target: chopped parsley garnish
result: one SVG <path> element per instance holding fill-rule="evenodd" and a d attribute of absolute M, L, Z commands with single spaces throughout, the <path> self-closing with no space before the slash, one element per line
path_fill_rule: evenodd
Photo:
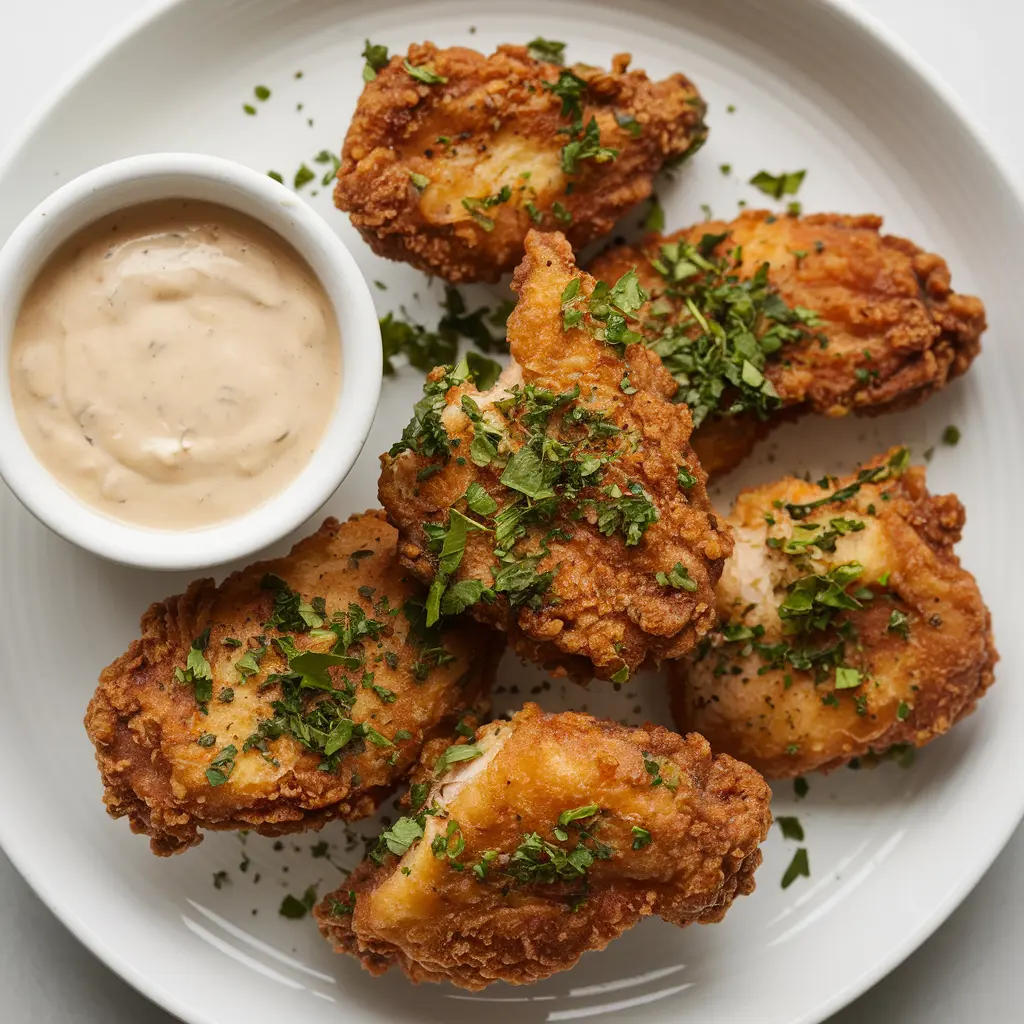
<path fill-rule="evenodd" d="M 600 806 L 596 804 L 590 804 L 568 810 L 563 811 L 559 814 L 558 823 L 562 830 L 568 825 L 574 822 L 581 821 L 592 817 L 596 815 L 600 812 Z M 567 834 L 560 834 L 557 829 L 555 833 L 561 841 L 565 841 Z"/>
<path fill-rule="evenodd" d="M 827 496 L 812 502 L 800 504 L 786 503 L 784 507 L 792 519 L 804 520 L 813 510 L 826 505 L 846 501 L 855 496 L 864 484 L 881 482 L 901 475 L 909 464 L 910 453 L 908 448 L 899 448 L 883 464 L 859 471 L 853 482 L 836 490 Z"/>
<path fill-rule="evenodd" d="M 494 219 L 486 215 L 483 211 L 497 205 L 506 203 L 511 197 L 511 186 L 505 185 L 496 193 L 483 197 L 466 197 L 461 200 L 462 206 L 468 211 L 475 222 L 487 232 L 493 231 L 495 224 Z"/>
<path fill-rule="evenodd" d="M 632 826 L 631 833 L 633 837 L 632 850 L 639 850 L 649 845 L 652 841 L 651 833 L 646 829 L 639 826 Z"/>
<path fill-rule="evenodd" d="M 838 537 L 861 531 L 866 527 L 863 521 L 837 517 L 830 520 L 827 527 L 815 522 L 795 524 L 793 534 L 782 544 L 782 549 L 786 554 L 797 555 L 805 553 L 809 547 L 815 547 L 824 552 L 835 552 Z"/>
<path fill-rule="evenodd" d="M 590 159 L 598 163 L 614 160 L 618 155 L 618 150 L 600 145 L 600 132 L 596 119 L 593 115 L 579 136 L 566 144 L 562 149 L 561 160 L 562 169 L 568 174 L 577 173 L 580 161 Z"/>
<path fill-rule="evenodd" d="M 468 364 L 464 360 L 456 366 L 446 366 L 437 377 L 427 379 L 423 386 L 423 396 L 414 407 L 412 419 L 403 432 L 401 440 L 392 445 L 389 454 L 393 457 L 405 451 L 412 451 L 427 457 L 442 456 L 447 458 L 452 449 L 451 441 L 441 419 L 441 414 L 445 407 L 445 399 L 449 389 L 465 382 L 469 376 Z"/>
<path fill-rule="evenodd" d="M 429 590 L 426 602 L 426 626 L 433 626 L 443 614 L 456 614 L 466 607 L 467 588 L 463 587 L 459 594 L 450 598 L 446 607 L 444 602 L 450 582 L 460 566 L 465 550 L 468 533 L 472 530 L 481 530 L 485 527 L 452 508 L 447 528 L 435 527 L 427 533 L 431 536 L 431 545 L 437 548 L 439 553 L 437 569 Z M 469 580 L 462 583 L 477 584 L 479 591 L 471 604 L 482 595 L 484 587 L 480 581 Z M 457 611 L 452 605 L 459 605 Z"/>
<path fill-rule="evenodd" d="M 559 201 L 555 201 L 552 206 L 552 213 L 556 220 L 566 224 L 572 223 L 573 218 L 571 212 Z"/>
<path fill-rule="evenodd" d="M 906 614 L 894 608 L 890 614 L 887 626 L 887 631 L 898 635 L 904 640 L 909 640 L 910 628 L 909 620 Z"/>
<path fill-rule="evenodd" d="M 786 889 L 799 877 L 810 877 L 809 859 L 807 849 L 801 846 L 795 853 L 781 880 L 781 888 Z"/>
<path fill-rule="evenodd" d="M 341 161 L 337 154 L 331 151 L 325 149 L 318 152 L 313 159 L 317 164 L 328 164 L 330 165 L 324 172 L 320 182 L 322 187 L 327 187 L 336 177 L 341 165 Z"/>
<path fill-rule="evenodd" d="M 356 892 L 348 889 L 345 901 L 341 901 L 333 897 L 328 897 L 328 908 L 332 917 L 342 917 L 350 915 L 354 912 L 356 900 Z"/>
<path fill-rule="evenodd" d="M 488 493 L 479 482 L 473 481 L 468 487 L 464 497 L 470 510 L 479 515 L 485 516 L 493 514 L 498 508 L 497 503 Z"/>
<path fill-rule="evenodd" d="M 293 179 L 293 186 L 297 191 L 316 178 L 316 173 L 303 162 L 295 173 Z"/>
<path fill-rule="evenodd" d="M 416 841 L 424 836 L 424 822 L 423 818 L 401 817 L 388 829 L 382 832 L 369 852 L 369 857 L 379 864 L 383 862 L 385 856 L 389 853 L 399 857 L 404 856 Z"/>
<path fill-rule="evenodd" d="M 655 787 L 663 786 L 675 793 L 679 783 L 679 769 L 673 762 L 662 763 L 645 751 L 642 756 L 645 770 L 651 778 L 650 786 Z M 667 770 L 668 778 L 662 773 Z"/>
<path fill-rule="evenodd" d="M 954 446 L 958 444 L 961 438 L 961 431 L 956 425 L 949 425 L 944 430 L 942 436 L 942 443 L 948 446 Z"/>
<path fill-rule="evenodd" d="M 404 354 L 413 367 L 427 372 L 436 366 L 452 362 L 457 349 L 456 339 L 444 336 L 421 325 L 397 319 L 393 312 L 388 312 L 379 322 L 381 333 L 385 375 L 395 374 L 395 369 L 391 361 L 394 356 Z"/>
<path fill-rule="evenodd" d="M 659 570 L 655 575 L 656 582 L 661 586 L 693 592 L 697 591 L 697 583 L 689 575 L 688 569 L 679 562 L 667 573 Z"/>
<path fill-rule="evenodd" d="M 548 40 L 538 37 L 526 44 L 529 56 L 536 60 L 554 64 L 560 66 L 564 65 L 564 52 L 566 47 L 566 43 Z"/>
<path fill-rule="evenodd" d="M 652 196 L 649 202 L 648 210 L 643 223 L 644 230 L 650 232 L 662 232 L 665 227 L 665 217 L 664 210 L 656 196 Z"/>
<path fill-rule="evenodd" d="M 409 178 L 412 185 L 418 190 L 422 192 L 430 183 L 430 179 L 426 176 L 422 174 L 413 172 L 409 174 Z"/>
<path fill-rule="evenodd" d="M 257 85 L 254 89 L 254 94 L 260 102 L 264 102 L 270 98 L 271 94 L 271 90 L 264 85 Z"/>
<path fill-rule="evenodd" d="M 191 644 L 184 671 L 179 667 L 175 667 L 174 676 L 177 682 L 191 686 L 197 703 L 204 714 L 208 712 L 208 704 L 213 695 L 213 683 L 212 668 L 204 653 L 209 641 L 210 629 L 206 628 Z"/>
<path fill-rule="evenodd" d="M 909 717 L 912 707 L 902 700 L 898 703 L 896 716 L 898 721 L 904 721 Z"/>
<path fill-rule="evenodd" d="M 504 337 L 492 334 L 487 323 L 504 328 L 508 313 L 504 304 L 493 310 L 485 306 L 468 313 L 461 295 L 455 288 L 447 287 L 445 291 L 444 313 L 435 331 L 414 322 L 397 319 L 392 311 L 380 319 L 385 375 L 396 373 L 392 360 L 396 355 L 405 355 L 414 368 L 425 371 L 451 363 L 455 360 L 459 338 L 466 338 L 482 351 L 501 351 L 505 346 Z M 471 351 L 466 353 L 466 373 L 475 377 L 480 390 L 486 390 L 497 378 L 501 371 L 500 364 Z"/>
<path fill-rule="evenodd" d="M 426 85 L 443 84 L 448 81 L 447 77 L 439 75 L 429 65 L 419 66 L 412 65 L 408 59 L 404 59 L 403 64 L 406 71 L 413 79 Z"/>
<path fill-rule="evenodd" d="M 386 67 L 389 61 L 388 50 L 386 46 L 373 44 L 366 38 L 364 49 L 361 55 L 365 61 L 362 73 L 363 81 L 369 82 L 375 79 L 379 71 Z"/>
<path fill-rule="evenodd" d="M 302 919 L 311 911 L 316 901 L 316 888 L 310 885 L 300 897 L 296 897 L 288 893 L 283 899 L 279 909 L 280 916 L 294 920 Z"/>
<path fill-rule="evenodd" d="M 763 170 L 753 176 L 749 183 L 773 198 L 780 199 L 785 195 L 796 195 L 806 175 L 806 170 L 791 172 L 781 172 L 777 176 Z"/>
<path fill-rule="evenodd" d="M 544 885 L 560 883 L 580 883 L 584 886 L 578 897 L 585 897 L 587 872 L 595 860 L 609 859 L 614 853 L 613 849 L 597 839 L 595 833 L 597 822 L 582 829 L 576 821 L 572 825 L 579 829 L 575 846 L 570 849 L 549 842 L 536 832 L 524 834 L 522 841 L 511 856 L 505 871 L 521 884 Z M 563 826 L 552 830 L 560 842 L 568 842 L 569 834 Z M 575 901 L 571 904 L 575 910 L 580 904 Z"/>
<path fill-rule="evenodd" d="M 698 478 L 690 470 L 687 466 L 683 465 L 678 468 L 677 473 L 677 481 L 681 489 L 687 489 L 693 486 L 698 482 Z"/>
<path fill-rule="evenodd" d="M 334 614 L 326 630 L 314 626 L 316 639 L 334 637 L 334 646 L 331 651 L 299 650 L 290 635 L 275 636 L 274 645 L 287 661 L 287 671 L 270 673 L 262 687 L 280 686 L 280 696 L 271 702 L 272 716 L 260 720 L 257 728 L 243 743 L 243 752 L 255 749 L 273 763 L 267 743 L 287 733 L 308 749 L 321 755 L 320 771 L 335 771 L 342 751 L 353 741 L 368 740 L 378 746 L 394 745 L 366 723 L 355 723 L 349 714 L 356 695 L 355 686 L 345 678 L 341 688 L 336 688 L 330 674 L 331 667 L 358 668 L 363 662 L 362 655 L 351 649 L 368 638 L 377 639 L 385 628 L 385 623 L 370 619 L 358 604 L 350 604 L 347 612 Z M 307 621 L 325 622 L 326 608 L 321 598 L 306 607 L 277 577 L 267 576 L 275 593 L 275 611 L 281 610 L 280 620 L 307 628 Z M 371 672 L 365 684 L 386 701 L 390 692 L 373 684 Z"/>
<path fill-rule="evenodd" d="M 311 628 L 316 628 L 312 624 L 318 617 L 311 607 L 304 609 L 302 600 L 298 592 L 292 590 L 284 580 L 272 573 L 267 573 L 261 578 L 260 588 L 274 592 L 272 613 L 266 624 L 266 628 L 275 628 L 281 632 L 306 632 Z M 322 625 L 321 617 L 317 625 Z"/>
<path fill-rule="evenodd" d="M 861 672 L 854 668 L 846 665 L 837 665 L 835 673 L 835 689 L 840 690 L 856 688 L 863 682 L 863 676 Z"/>
<path fill-rule="evenodd" d="M 775 817 L 775 822 L 780 828 L 785 839 L 799 841 L 803 841 L 805 837 L 803 828 L 798 818 L 794 816 L 784 816 L 780 815 Z"/>
<path fill-rule="evenodd" d="M 458 858 L 465 849 L 465 842 L 457 821 L 449 820 L 445 833 L 436 835 L 431 843 L 431 851 L 436 859 L 449 861 L 451 867 L 457 870 L 464 870 L 464 865 L 459 862 Z"/>
<path fill-rule="evenodd" d="M 424 783 L 413 783 L 410 788 L 410 808 L 415 811 L 422 807 L 426 800 L 430 786 Z"/>
<path fill-rule="evenodd" d="M 555 82 L 543 81 L 541 85 L 561 100 L 561 117 L 570 119 L 574 122 L 581 122 L 583 112 L 582 99 L 587 89 L 587 82 L 567 69 L 560 71 L 559 78 Z"/>
<path fill-rule="evenodd" d="M 205 747 L 209 747 L 214 745 L 216 741 L 216 735 L 209 733 L 204 733 L 197 740 L 198 745 Z"/>
<path fill-rule="evenodd" d="M 561 164 L 564 172 L 571 175 L 577 173 L 581 161 L 591 159 L 598 163 L 615 159 L 618 155 L 618 150 L 601 145 L 599 127 L 593 115 L 585 127 L 583 121 L 583 99 L 588 87 L 586 81 L 567 69 L 563 69 L 555 82 L 543 81 L 542 85 L 561 100 L 561 117 L 570 121 L 569 127 L 559 131 L 569 136 L 570 141 L 562 147 Z"/>
<path fill-rule="evenodd" d="M 664 297 L 673 316 L 665 322 L 666 303 L 660 298 L 651 308 L 653 315 L 644 326 L 647 344 L 656 352 L 680 386 L 674 399 L 690 406 L 696 428 L 711 414 L 726 416 L 750 411 L 763 419 L 782 405 L 776 390 L 765 372 L 769 358 L 787 345 L 810 338 L 819 321 L 813 310 L 788 306 L 769 283 L 769 263 L 763 263 L 751 277 L 741 279 L 737 272 L 743 260 L 739 248 L 722 258 L 714 258 L 714 251 L 728 236 L 705 234 L 697 245 L 684 241 L 663 244 L 651 264 L 664 280 Z"/>
<path fill-rule="evenodd" d="M 617 532 L 623 534 L 627 547 L 639 544 L 648 527 L 659 519 L 658 510 L 641 486 L 636 483 L 630 483 L 625 493 L 615 484 L 602 488 L 608 499 L 596 503 L 598 529 L 604 536 L 610 536 Z"/>
<path fill-rule="evenodd" d="M 461 744 L 450 746 L 436 761 L 434 767 L 435 774 L 439 776 L 445 773 L 453 764 L 475 759 L 483 754 L 483 750 L 475 744 Z"/>
<path fill-rule="evenodd" d="M 222 749 L 211 762 L 210 767 L 206 769 L 205 776 L 211 786 L 218 786 L 227 782 L 233 770 L 238 752 L 234 745 L 230 744 Z"/>

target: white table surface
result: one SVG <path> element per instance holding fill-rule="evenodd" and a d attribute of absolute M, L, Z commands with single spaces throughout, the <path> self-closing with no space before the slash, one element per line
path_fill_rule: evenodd
<path fill-rule="evenodd" d="M 1024 1021 L 1019 982 L 1024 972 L 1024 826 L 971 895 L 940 930 L 888 978 L 832 1020 L 829 1024 L 959 1024 L 968 1020 L 996 1024 Z M 0 1021 L 41 1023 L 73 1021 L 77 1024 L 172 1024 L 172 1018 L 125 985 L 72 937 L 41 903 L 0 852 Z M 1024 117 L 1018 85 L 1021 41 L 1024 37 L 1024 4 L 1019 0 L 859 0 L 860 4 L 910 43 L 957 91 L 1024 188 Z M 0 0 L 0 148 L 4 148 L 35 106 L 74 63 L 154 0 Z"/>

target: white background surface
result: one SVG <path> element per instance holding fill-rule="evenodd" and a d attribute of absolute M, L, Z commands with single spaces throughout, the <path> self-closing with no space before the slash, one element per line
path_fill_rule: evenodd
<path fill-rule="evenodd" d="M 889 978 L 833 1020 L 832 1024 L 884 1021 L 899 1024 L 951 1024 L 973 1019 L 991 1024 L 1022 1020 L 1017 974 L 1024 968 L 1024 932 L 1018 916 L 1024 894 L 1024 833 L 1022 829 L 974 893 L 938 933 Z M 1020 38 L 1024 38 L 1024 7 L 1015 0 L 860 0 L 862 6 L 883 20 L 931 62 L 959 93 L 1024 189 L 1024 123 L 1017 86 Z M 168 1024 L 172 1019 L 129 989 L 85 951 L 42 906 L 0 853 L 0 1018 L 5 1021 Z M 147 4 L 144 0 L 36 0 L 29 4 L 0 0 L 0 148 L 5 148 L 32 109 L 77 62 Z M 9 773 L 5 785 L 17 785 L 16 774 Z"/>

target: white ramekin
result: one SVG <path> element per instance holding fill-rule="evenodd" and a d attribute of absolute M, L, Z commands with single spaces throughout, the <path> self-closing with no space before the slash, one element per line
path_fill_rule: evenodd
<path fill-rule="evenodd" d="M 252 555 L 292 531 L 321 507 L 351 470 L 371 427 L 382 382 L 382 358 L 378 320 L 369 289 L 351 254 L 323 219 L 301 199 L 270 177 L 228 160 L 197 154 L 150 154 L 125 159 L 96 168 L 58 189 L 23 220 L 0 252 L 0 475 L 26 508 L 58 534 L 81 547 L 113 561 L 151 569 L 172 570 L 194 569 Z M 221 204 L 257 219 L 289 242 L 308 262 L 320 280 L 333 307 L 340 329 L 342 383 L 337 404 L 319 446 L 304 469 L 283 491 L 241 517 L 205 528 L 185 530 L 148 529 L 110 517 L 65 490 L 35 456 L 19 428 L 13 407 L 9 377 L 13 328 L 24 296 L 50 255 L 75 232 L 120 208 L 166 198 L 185 198 Z"/>

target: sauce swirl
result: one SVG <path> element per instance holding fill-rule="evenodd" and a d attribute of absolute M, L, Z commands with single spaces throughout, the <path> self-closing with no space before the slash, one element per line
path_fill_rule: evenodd
<path fill-rule="evenodd" d="M 14 332 L 10 368 L 12 396 L 19 425 L 34 453 L 63 486 L 84 501 L 117 518 L 152 528 L 194 529 L 238 517 L 282 491 L 307 463 L 334 412 L 341 381 L 339 330 L 332 306 L 311 268 L 287 242 L 254 219 L 220 206 L 187 200 L 168 200 L 131 207 L 99 220 L 68 241 L 45 265 L 21 305 Z"/>

